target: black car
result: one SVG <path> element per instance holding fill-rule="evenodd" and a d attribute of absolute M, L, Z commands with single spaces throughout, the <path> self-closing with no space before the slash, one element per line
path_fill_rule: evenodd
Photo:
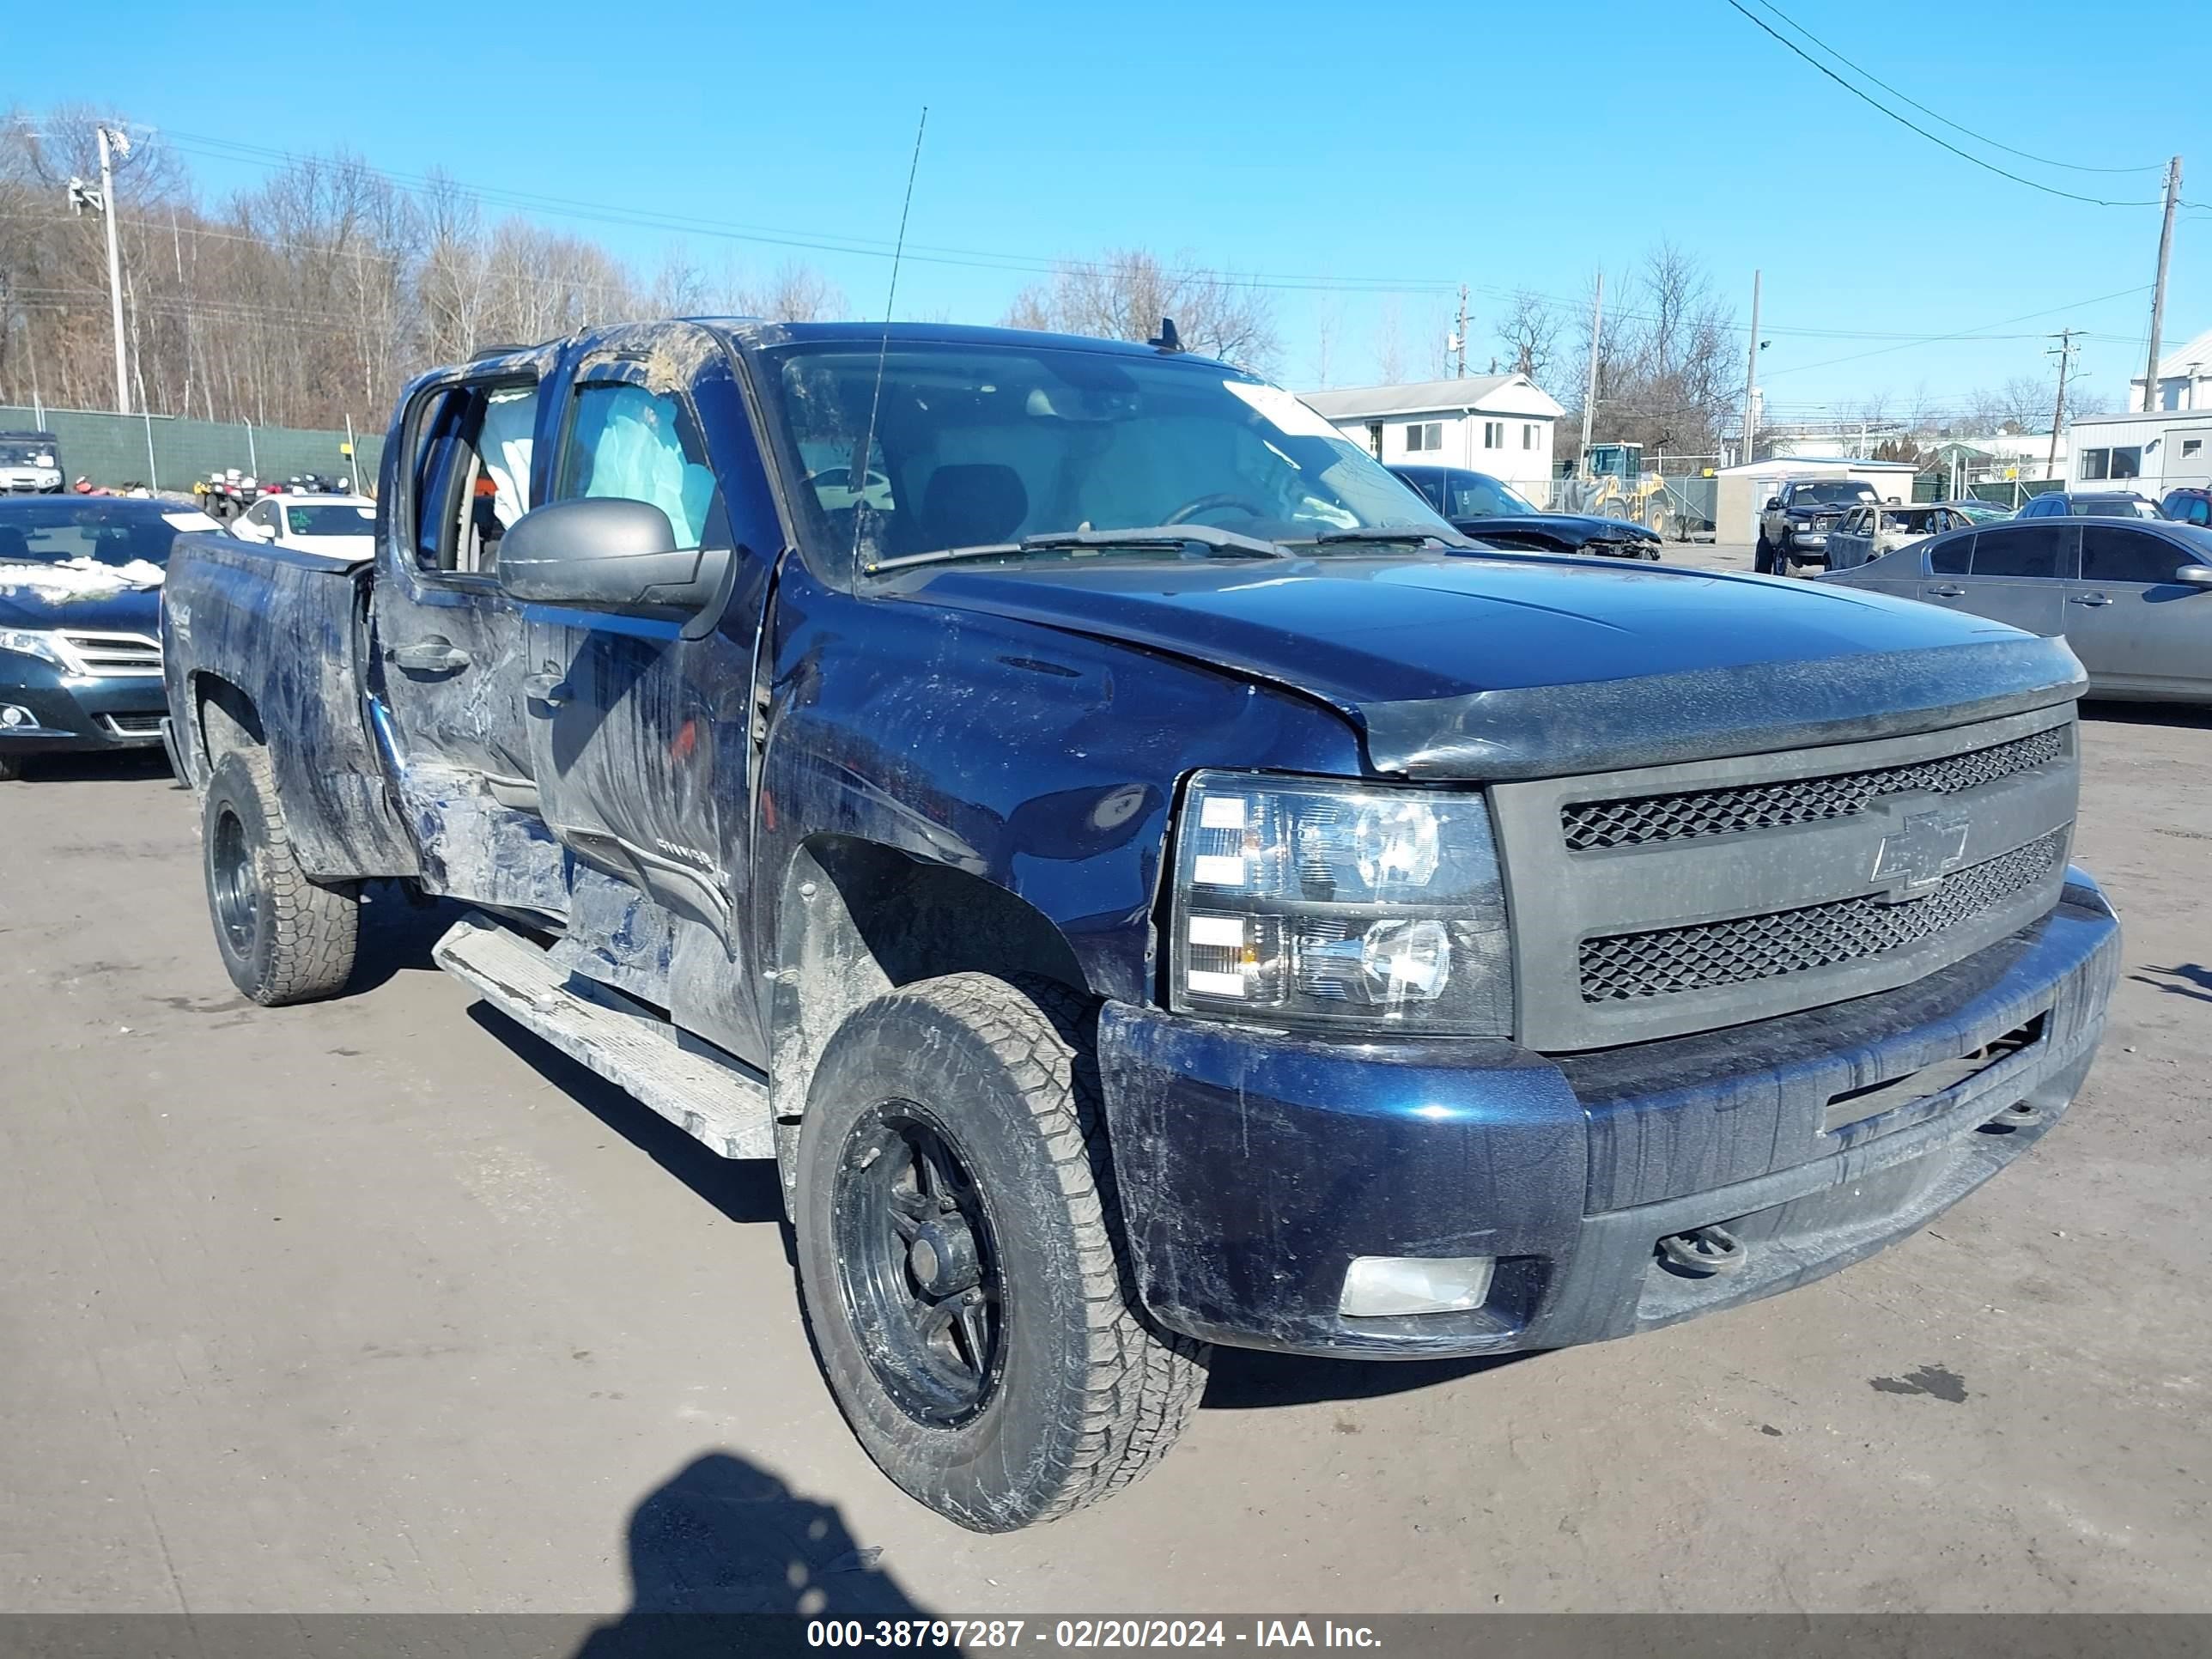
<path fill-rule="evenodd" d="M 1626 520 L 1550 513 L 1539 509 L 1497 478 L 1477 471 L 1445 466 L 1413 465 L 1390 467 L 1390 471 L 1463 533 L 1498 547 L 1658 560 L 1662 541 L 1656 531 Z"/>
<path fill-rule="evenodd" d="M 17 776 L 26 757 L 61 752 L 159 744 L 165 702 L 158 638 L 161 575 L 179 530 L 216 527 L 201 513 L 153 500 L 63 497 L 0 500 L 0 780 Z"/>
<path fill-rule="evenodd" d="M 2017 511 L 2016 520 L 2030 520 L 2048 517 L 2109 517 L 2159 520 L 2166 516 L 2156 503 L 2138 493 L 2124 491 L 2073 492 L 2051 490 L 2033 496 Z"/>

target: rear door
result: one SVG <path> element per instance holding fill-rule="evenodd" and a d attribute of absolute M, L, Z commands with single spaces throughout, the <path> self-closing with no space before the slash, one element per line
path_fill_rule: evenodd
<path fill-rule="evenodd" d="M 495 571 L 499 537 L 528 504 L 530 460 L 538 404 L 534 371 L 462 374 L 420 389 L 410 399 L 403 428 L 404 449 L 371 600 L 373 708 L 410 823 L 422 848 L 426 878 L 435 890 L 479 902 L 556 913 L 562 908 L 556 851 L 540 823 L 520 684 L 525 632 L 520 610 L 498 590 Z"/>
<path fill-rule="evenodd" d="M 1965 575 L 1937 580 L 1933 586 L 1958 586 L 1965 592 L 1953 602 L 1958 608 L 2045 636 L 2065 631 L 2065 584 L 2074 574 L 2078 532 L 2072 520 L 2042 519 L 1984 528 L 1974 535 L 1970 568 Z"/>
<path fill-rule="evenodd" d="M 2197 561 L 2191 550 L 2177 540 L 2123 521 L 2093 520 L 2082 522 L 2081 570 L 2068 592 L 2066 636 L 2099 690 L 2152 692 L 2199 689 L 2212 680 L 2212 591 L 2172 580 L 2178 568 Z"/>

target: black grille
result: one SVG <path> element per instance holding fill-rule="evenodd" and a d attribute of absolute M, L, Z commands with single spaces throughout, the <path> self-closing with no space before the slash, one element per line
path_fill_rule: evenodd
<path fill-rule="evenodd" d="M 1876 798 L 1907 793 L 1952 793 L 1996 781 L 2059 760 L 2064 754 L 2063 727 L 2055 727 L 2000 744 L 1917 763 L 1848 774 L 1673 794 L 1575 804 L 1562 809 L 1563 834 L 1570 850 L 1583 851 L 1759 830 L 1844 817 L 1862 811 Z"/>
<path fill-rule="evenodd" d="M 2057 868 L 2069 833 L 2063 829 L 2024 847 L 1952 873 L 1925 897 L 1893 905 L 1862 896 L 1767 915 L 1587 940 L 1579 950 L 1581 990 L 1585 1002 L 1602 1002 L 1708 990 L 1878 956 L 1915 944 L 1981 916 L 2036 886 Z"/>

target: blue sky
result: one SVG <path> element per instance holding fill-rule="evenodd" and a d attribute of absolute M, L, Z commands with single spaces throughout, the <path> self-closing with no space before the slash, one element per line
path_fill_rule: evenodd
<path fill-rule="evenodd" d="M 307 151 L 349 145 L 384 169 L 708 222 L 755 235 L 889 244 L 920 108 L 930 107 L 908 244 L 970 264 L 908 259 L 898 310 L 993 321 L 1030 274 L 1004 267 L 1130 243 L 1304 284 L 1384 277 L 1413 292 L 1275 289 L 1285 380 L 1310 383 L 1323 325 L 1334 323 L 1334 381 L 1368 379 L 1390 307 L 1415 363 L 1452 302 L 1424 283 L 1474 285 L 1475 361 L 1486 366 L 1506 289 L 1577 297 L 1600 264 L 1615 274 L 1662 235 L 1701 257 L 1747 323 L 1752 269 L 1764 269 L 1763 379 L 1773 409 L 1887 397 L 1954 403 L 1972 387 L 2047 372 L 2041 333 L 2069 325 L 2091 332 L 2079 364 L 2098 392 L 2117 400 L 2141 359 L 2155 254 L 2157 210 L 2073 204 L 1982 173 L 1852 100 L 1717 0 L 1547 5 L 1054 5 L 623 6 L 580 0 L 486 9 L 402 1 L 328 9 L 110 0 L 94 38 L 76 27 L 24 32 L 0 65 L 0 104 L 88 100 L 174 134 L 210 195 L 254 183 L 260 167 L 208 154 L 207 138 Z M 2212 106 L 2143 49 L 2202 34 L 2201 3 L 2145 0 L 2113 28 L 2057 0 L 1964 0 L 1939 12 L 1901 0 L 1780 0 L 1796 20 L 1942 115 L 2035 155 L 2107 167 L 2197 157 L 2183 194 L 2212 200 Z M 678 240 L 701 265 L 809 258 L 867 315 L 882 309 L 888 262 L 870 252 L 833 252 L 538 214 L 594 234 L 647 270 Z M 2212 213 L 2179 223 L 2165 337 L 2170 345 L 2212 325 Z M 2060 188 L 2127 198 L 2155 196 L 2157 174 L 2069 172 L 1979 152 Z M 1909 344 L 1897 338 L 1972 330 L 2021 337 Z"/>

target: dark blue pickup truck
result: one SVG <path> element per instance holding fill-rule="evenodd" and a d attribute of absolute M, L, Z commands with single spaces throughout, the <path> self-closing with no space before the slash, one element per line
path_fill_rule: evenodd
<path fill-rule="evenodd" d="M 408 389 L 386 446 L 375 557 L 350 568 L 205 535 L 179 539 L 162 626 L 173 749 L 200 799 L 215 939 L 238 986 L 268 1004 L 344 988 L 364 882 L 391 878 L 469 906 L 436 956 L 484 998 L 726 1155 L 778 1160 L 811 1327 L 831 1389 L 871 1455 L 921 1501 L 979 1530 L 1047 1520 L 1119 1488 L 1166 1452 L 1197 1406 L 1212 1344 L 1377 1359 L 1492 1353 L 1623 1336 L 1802 1285 L 1905 1235 L 2026 1151 L 2062 1114 L 2091 1065 L 2118 960 L 2113 911 L 2071 864 L 2081 670 L 2062 641 L 1863 592 L 1479 548 L 1291 396 L 1233 368 L 1171 350 L 983 329 L 690 321 L 615 328 L 432 373 Z"/>

